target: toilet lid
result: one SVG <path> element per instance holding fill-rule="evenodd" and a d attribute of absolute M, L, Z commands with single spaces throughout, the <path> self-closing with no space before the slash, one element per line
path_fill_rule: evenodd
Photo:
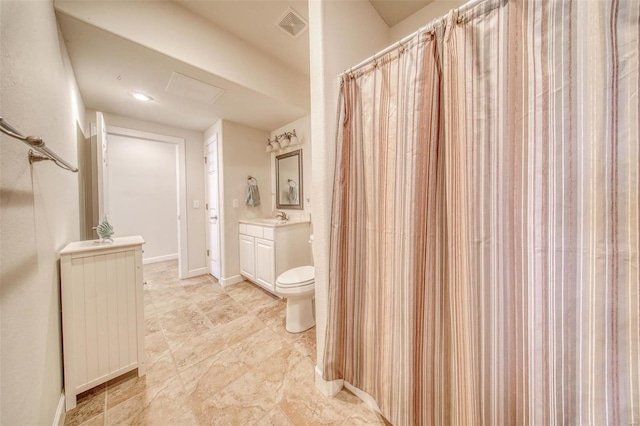
<path fill-rule="evenodd" d="M 283 286 L 299 286 L 311 283 L 314 281 L 314 266 L 303 266 L 301 267 L 294 268 L 283 273 L 277 278 L 278 285 Z"/>

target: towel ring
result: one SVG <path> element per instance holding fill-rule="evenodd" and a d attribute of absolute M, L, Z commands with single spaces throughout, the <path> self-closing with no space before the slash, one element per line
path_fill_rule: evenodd
<path fill-rule="evenodd" d="M 296 187 L 297 185 L 297 184 L 294 180 L 290 179 L 288 179 L 288 183 L 290 187 Z"/>
<path fill-rule="evenodd" d="M 257 179 L 254 177 L 249 175 L 247 179 L 248 184 L 249 183 L 252 183 L 252 180 L 256 184 L 258 183 Z"/>

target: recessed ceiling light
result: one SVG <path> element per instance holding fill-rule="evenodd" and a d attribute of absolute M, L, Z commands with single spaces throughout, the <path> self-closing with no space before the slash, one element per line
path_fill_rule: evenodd
<path fill-rule="evenodd" d="M 151 101 L 153 101 L 153 98 L 151 96 L 138 92 L 130 92 L 130 95 L 134 97 L 135 99 L 146 102 Z"/>

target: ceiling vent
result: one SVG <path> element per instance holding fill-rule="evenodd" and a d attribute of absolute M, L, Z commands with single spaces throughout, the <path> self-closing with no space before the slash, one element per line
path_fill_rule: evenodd
<path fill-rule="evenodd" d="M 307 28 L 307 22 L 296 12 L 292 8 L 288 8 L 287 10 L 280 18 L 275 24 L 277 26 L 289 35 L 294 38 L 298 38 L 303 31 Z"/>
<path fill-rule="evenodd" d="M 209 104 L 213 104 L 224 94 L 225 90 L 209 84 L 175 72 L 173 72 L 165 91 L 172 94 L 196 101 Z"/>

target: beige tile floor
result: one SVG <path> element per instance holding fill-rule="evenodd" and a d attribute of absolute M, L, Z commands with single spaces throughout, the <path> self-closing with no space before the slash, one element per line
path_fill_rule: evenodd
<path fill-rule="evenodd" d="M 147 375 L 138 379 L 135 371 L 106 383 L 79 396 L 77 408 L 66 413 L 65 425 L 103 425 L 122 424 L 173 425 L 303 425 L 316 424 L 355 425 L 384 424 L 384 420 L 348 391 L 343 390 L 334 398 L 325 397 L 314 387 L 314 369 L 316 354 L 315 328 L 300 334 L 288 334 L 284 328 L 285 302 L 247 282 L 224 288 L 220 287 L 213 277 L 204 276 L 183 280 L 177 279 L 177 261 L 145 265 L 144 274 L 146 283 L 144 292 L 146 333 L 145 340 Z"/>

